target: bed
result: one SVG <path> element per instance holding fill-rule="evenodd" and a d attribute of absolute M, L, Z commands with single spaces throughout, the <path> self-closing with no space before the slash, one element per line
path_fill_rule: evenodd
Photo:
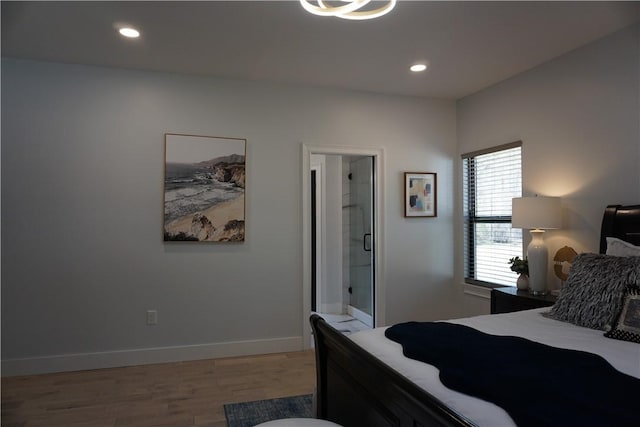
<path fill-rule="evenodd" d="M 422 362 L 404 357 L 401 345 L 384 337 L 387 328 L 378 328 L 346 337 L 327 324 L 321 317 L 314 315 L 310 319 L 314 336 L 316 351 L 317 389 L 316 400 L 317 416 L 347 427 L 399 426 L 404 427 L 452 426 L 507 427 L 516 425 L 512 417 L 504 409 L 490 402 L 448 389 L 438 380 L 439 369 Z M 575 324 L 566 319 L 558 320 L 559 315 L 576 316 L 571 308 L 568 314 L 562 312 L 563 303 L 571 306 L 570 294 L 579 288 L 569 286 L 571 277 L 553 309 L 557 308 L 554 319 L 543 314 L 550 308 L 453 320 L 445 322 L 465 326 L 497 336 L 515 335 L 553 347 L 586 351 L 601 356 L 617 370 L 635 381 L 640 378 L 640 344 L 605 337 L 600 323 L 600 329 Z M 602 221 L 600 253 L 607 253 L 607 237 L 612 238 L 622 245 L 628 245 L 633 252 L 640 243 L 640 205 L 629 206 L 611 205 L 606 208 Z M 592 264 L 622 258 L 593 254 L 585 255 L 599 258 L 582 262 L 588 270 Z M 579 277 L 580 271 L 577 266 L 572 275 Z M 629 262 L 638 264 L 638 258 L 631 257 Z"/>

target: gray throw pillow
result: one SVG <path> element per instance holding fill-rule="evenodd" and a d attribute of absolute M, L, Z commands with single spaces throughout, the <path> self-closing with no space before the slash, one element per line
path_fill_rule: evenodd
<path fill-rule="evenodd" d="M 628 257 L 620 257 L 585 253 L 577 256 L 572 264 L 567 281 L 554 305 L 548 313 L 543 313 L 547 317 L 594 329 L 604 330 L 610 327 L 621 308 L 625 291 L 627 284 L 640 284 L 640 257 L 636 256 Z"/>
<path fill-rule="evenodd" d="M 614 321 L 614 325 L 611 330 L 604 334 L 605 337 L 638 343 L 640 343 L 640 287 L 633 285 L 628 285 L 625 294 L 622 305 L 622 310 Z"/>

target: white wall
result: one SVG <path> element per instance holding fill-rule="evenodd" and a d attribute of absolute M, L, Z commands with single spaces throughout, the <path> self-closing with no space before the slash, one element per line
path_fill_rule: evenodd
<path fill-rule="evenodd" d="M 456 305 L 445 298 L 453 287 L 453 200 L 456 145 L 455 106 L 452 102 L 104 68 L 13 60 L 2 61 L 2 346 L 3 374 L 83 368 L 302 348 L 301 189 L 301 143 L 386 147 L 386 270 L 386 317 L 388 322 L 448 317 Z M 162 242 L 163 134 L 167 132 L 247 138 L 247 221 L 245 244 L 166 244 Z M 402 172 L 423 170 L 438 172 L 438 219 L 404 219 L 402 215 Z M 145 326 L 145 310 L 158 309 L 159 325 Z"/>
<path fill-rule="evenodd" d="M 579 251 L 598 251 L 600 226 L 604 209 L 608 204 L 640 204 L 640 107 L 639 26 L 636 25 L 574 51 L 488 89 L 458 101 L 457 105 L 459 154 L 519 140 L 523 140 L 523 191 L 525 195 L 537 194 L 563 197 L 563 229 L 546 233 L 550 256 L 566 244 Z M 489 302 L 468 295 L 466 302 L 466 315 L 489 311 Z M 458 233 L 458 260 L 462 260 L 462 236 Z M 550 273 L 549 282 L 557 287 L 559 281 Z M 462 262 L 455 271 L 462 272 Z"/>

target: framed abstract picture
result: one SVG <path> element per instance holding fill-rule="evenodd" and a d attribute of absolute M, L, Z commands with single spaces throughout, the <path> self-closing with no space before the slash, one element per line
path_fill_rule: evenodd
<path fill-rule="evenodd" d="M 246 139 L 178 134 L 165 134 L 164 216 L 164 241 L 221 242 L 241 242 L 245 240 L 245 165 Z"/>
<path fill-rule="evenodd" d="M 429 172 L 405 172 L 405 208 L 404 213 L 405 217 L 437 217 L 437 174 Z"/>

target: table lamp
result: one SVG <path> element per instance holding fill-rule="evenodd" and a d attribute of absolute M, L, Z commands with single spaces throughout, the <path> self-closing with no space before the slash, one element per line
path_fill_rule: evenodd
<path fill-rule="evenodd" d="M 512 228 L 530 229 L 532 239 L 527 248 L 527 254 L 529 270 L 529 288 L 531 293 L 535 295 L 546 295 L 546 282 L 548 267 L 548 250 L 544 242 L 544 229 L 560 229 L 561 220 L 560 197 L 522 197 L 512 199 Z"/>

